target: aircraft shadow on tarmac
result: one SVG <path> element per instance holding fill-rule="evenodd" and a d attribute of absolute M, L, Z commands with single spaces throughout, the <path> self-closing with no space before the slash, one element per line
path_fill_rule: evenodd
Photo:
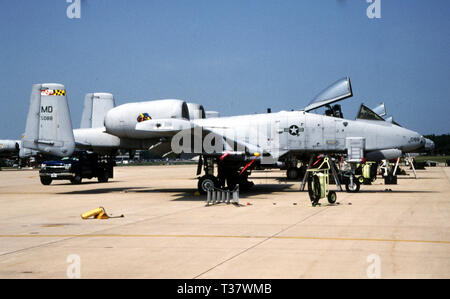
<path fill-rule="evenodd" d="M 171 200 L 180 201 L 206 201 L 206 195 L 195 195 L 197 188 L 153 188 L 149 186 L 147 187 L 121 187 L 101 188 L 97 188 L 64 192 L 60 192 L 57 194 L 94 194 L 117 193 L 172 193 L 171 197 L 175 197 Z M 246 198 L 252 196 L 264 194 L 270 194 L 276 192 L 299 192 L 298 188 L 290 189 L 293 184 L 258 184 L 248 191 L 241 191 L 239 195 L 240 198 Z"/>
<path fill-rule="evenodd" d="M 206 201 L 206 195 L 195 195 L 197 189 L 191 188 L 158 188 L 156 189 L 150 188 L 146 189 L 143 189 L 131 191 L 129 192 L 144 193 L 172 193 L 173 201 Z M 246 198 L 252 196 L 264 194 L 268 194 L 276 192 L 297 192 L 297 190 L 288 189 L 293 185 L 285 184 L 262 184 L 260 185 L 255 185 L 251 190 L 247 191 L 240 191 L 239 196 L 241 198 Z"/>
<path fill-rule="evenodd" d="M 140 189 L 144 189 L 149 187 L 117 187 L 113 188 L 97 188 L 84 190 L 80 190 L 64 192 L 60 192 L 57 194 L 94 194 L 115 193 L 122 193 L 135 192 Z"/>
<path fill-rule="evenodd" d="M 278 184 L 260 184 L 253 186 L 251 190 L 245 191 L 239 191 L 239 197 L 240 199 L 254 196 L 274 193 L 279 192 L 284 192 L 282 193 L 291 192 L 299 192 L 297 190 L 289 188 L 293 185 L 283 184 L 284 185 Z M 197 190 L 191 189 L 186 189 L 185 192 L 182 192 L 175 194 L 176 198 L 172 200 L 177 201 L 206 201 L 206 195 L 196 196 L 192 193 Z M 158 189 L 154 192 L 174 192 L 170 190 L 172 189 L 167 189 L 167 191 L 163 191 L 166 189 Z"/>
<path fill-rule="evenodd" d="M 442 179 L 438 177 L 424 177 L 418 176 L 417 180 L 421 180 L 426 179 L 426 180 L 433 179 Z M 414 180 L 417 179 L 413 176 L 399 176 L 396 178 L 401 179 L 410 179 Z"/>
<path fill-rule="evenodd" d="M 171 193 L 172 200 L 177 201 L 206 201 L 206 195 L 195 195 L 197 189 L 193 188 L 153 188 L 149 186 L 144 187 L 121 187 L 97 188 L 64 192 L 60 192 L 57 194 L 95 194 L 118 193 Z M 297 192 L 307 192 L 307 187 L 304 191 L 300 191 L 298 187 L 291 188 L 294 184 L 289 184 L 285 183 L 283 184 L 255 184 L 251 190 L 245 191 L 241 191 L 239 195 L 240 198 L 248 198 L 253 196 L 269 194 L 280 192 L 284 193 Z M 386 188 L 378 190 L 364 190 L 364 186 L 361 186 L 359 193 L 407 193 L 439 193 L 438 191 L 416 190 L 392 190 L 390 186 L 386 186 Z M 94 182 L 86 182 L 81 185 L 95 184 Z M 333 184 L 331 187 L 332 190 L 336 189 Z"/>
<path fill-rule="evenodd" d="M 385 190 L 365 190 L 361 189 L 358 193 L 440 193 L 439 191 L 435 191 L 417 190 L 389 190 L 391 191 Z M 391 188 L 387 188 L 385 189 L 389 189 Z"/>

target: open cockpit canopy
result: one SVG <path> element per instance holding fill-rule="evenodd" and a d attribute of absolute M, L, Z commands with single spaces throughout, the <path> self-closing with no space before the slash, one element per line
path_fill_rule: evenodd
<path fill-rule="evenodd" d="M 376 113 L 372 110 L 363 104 L 361 104 L 359 111 L 356 117 L 356 119 L 372 120 L 385 121 L 380 115 Z"/>
<path fill-rule="evenodd" d="M 352 91 L 350 79 L 349 77 L 345 77 L 335 82 L 331 85 L 318 94 L 308 105 L 304 110 L 307 112 L 333 103 L 347 98 L 353 96 Z"/>

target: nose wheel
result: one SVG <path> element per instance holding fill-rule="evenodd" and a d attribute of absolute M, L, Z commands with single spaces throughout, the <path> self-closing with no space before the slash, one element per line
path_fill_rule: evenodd
<path fill-rule="evenodd" d="M 346 191 L 350 193 L 354 193 L 359 192 L 360 188 L 360 184 L 359 180 L 354 179 L 345 184 Z"/>

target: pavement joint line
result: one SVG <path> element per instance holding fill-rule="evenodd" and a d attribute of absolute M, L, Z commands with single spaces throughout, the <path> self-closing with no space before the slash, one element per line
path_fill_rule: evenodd
<path fill-rule="evenodd" d="M 380 242 L 389 242 L 412 243 L 422 243 L 445 244 L 450 244 L 450 241 L 428 240 L 418 240 L 396 239 L 368 238 L 358 238 L 328 237 L 298 236 L 269 236 L 247 235 L 181 235 L 159 234 L 149 235 L 151 234 L 84 234 L 80 235 L 72 234 L 73 235 L 67 234 L 62 235 L 56 234 L 50 235 L 0 235 L 0 238 L 223 238 L 258 239 L 279 239 L 308 240 L 320 240 L 343 241 L 357 241 Z"/>
<path fill-rule="evenodd" d="M 247 248 L 227 259 L 223 261 L 203 272 L 192 278 L 196 279 L 213 270 L 220 266 L 241 255 L 255 248 L 269 240 L 273 239 L 278 236 L 283 232 L 297 225 L 318 214 L 322 212 L 327 210 L 329 207 L 325 207 L 327 208 L 322 209 L 303 218 L 297 222 L 290 225 L 274 234 L 270 236 L 264 237 L 263 236 L 264 240 Z"/>
<path fill-rule="evenodd" d="M 447 172 L 447 171 L 444 170 L 446 169 L 441 169 L 441 170 L 445 175 L 446 176 L 449 183 L 450 183 L 450 178 Z"/>

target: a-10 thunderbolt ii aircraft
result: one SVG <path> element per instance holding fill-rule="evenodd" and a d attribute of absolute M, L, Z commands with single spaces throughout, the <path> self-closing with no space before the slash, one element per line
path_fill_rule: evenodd
<path fill-rule="evenodd" d="M 70 123 L 70 117 L 64 87 L 58 84 L 38 84 L 33 87 L 23 147 L 59 156 L 66 156 L 71 154 L 76 146 L 96 151 L 107 150 L 114 143 L 115 147 L 139 149 L 164 150 L 175 154 L 188 153 L 200 155 L 197 176 L 204 169 L 205 175 L 199 177 L 198 188 L 201 193 L 212 187 L 234 187 L 237 183 L 244 189 L 251 187 L 252 183 L 248 181 L 250 170 L 257 165 L 261 167 L 273 167 L 294 160 L 307 161 L 310 156 L 318 153 L 333 154 L 345 154 L 349 163 L 360 163 L 362 159 L 388 159 L 401 153 L 414 151 L 425 146 L 425 139 L 418 133 L 390 123 L 364 119 L 349 120 L 341 117 L 340 105 L 330 105 L 353 95 L 349 77 L 337 81 L 318 95 L 303 110 L 213 118 L 190 119 L 188 105 L 182 100 L 164 100 L 126 104 L 110 109 L 104 119 L 104 127 L 85 129 L 81 137 L 75 138 Z M 327 116 L 309 112 L 323 106 L 329 107 Z M 356 180 L 349 179 L 351 185 Z"/>

